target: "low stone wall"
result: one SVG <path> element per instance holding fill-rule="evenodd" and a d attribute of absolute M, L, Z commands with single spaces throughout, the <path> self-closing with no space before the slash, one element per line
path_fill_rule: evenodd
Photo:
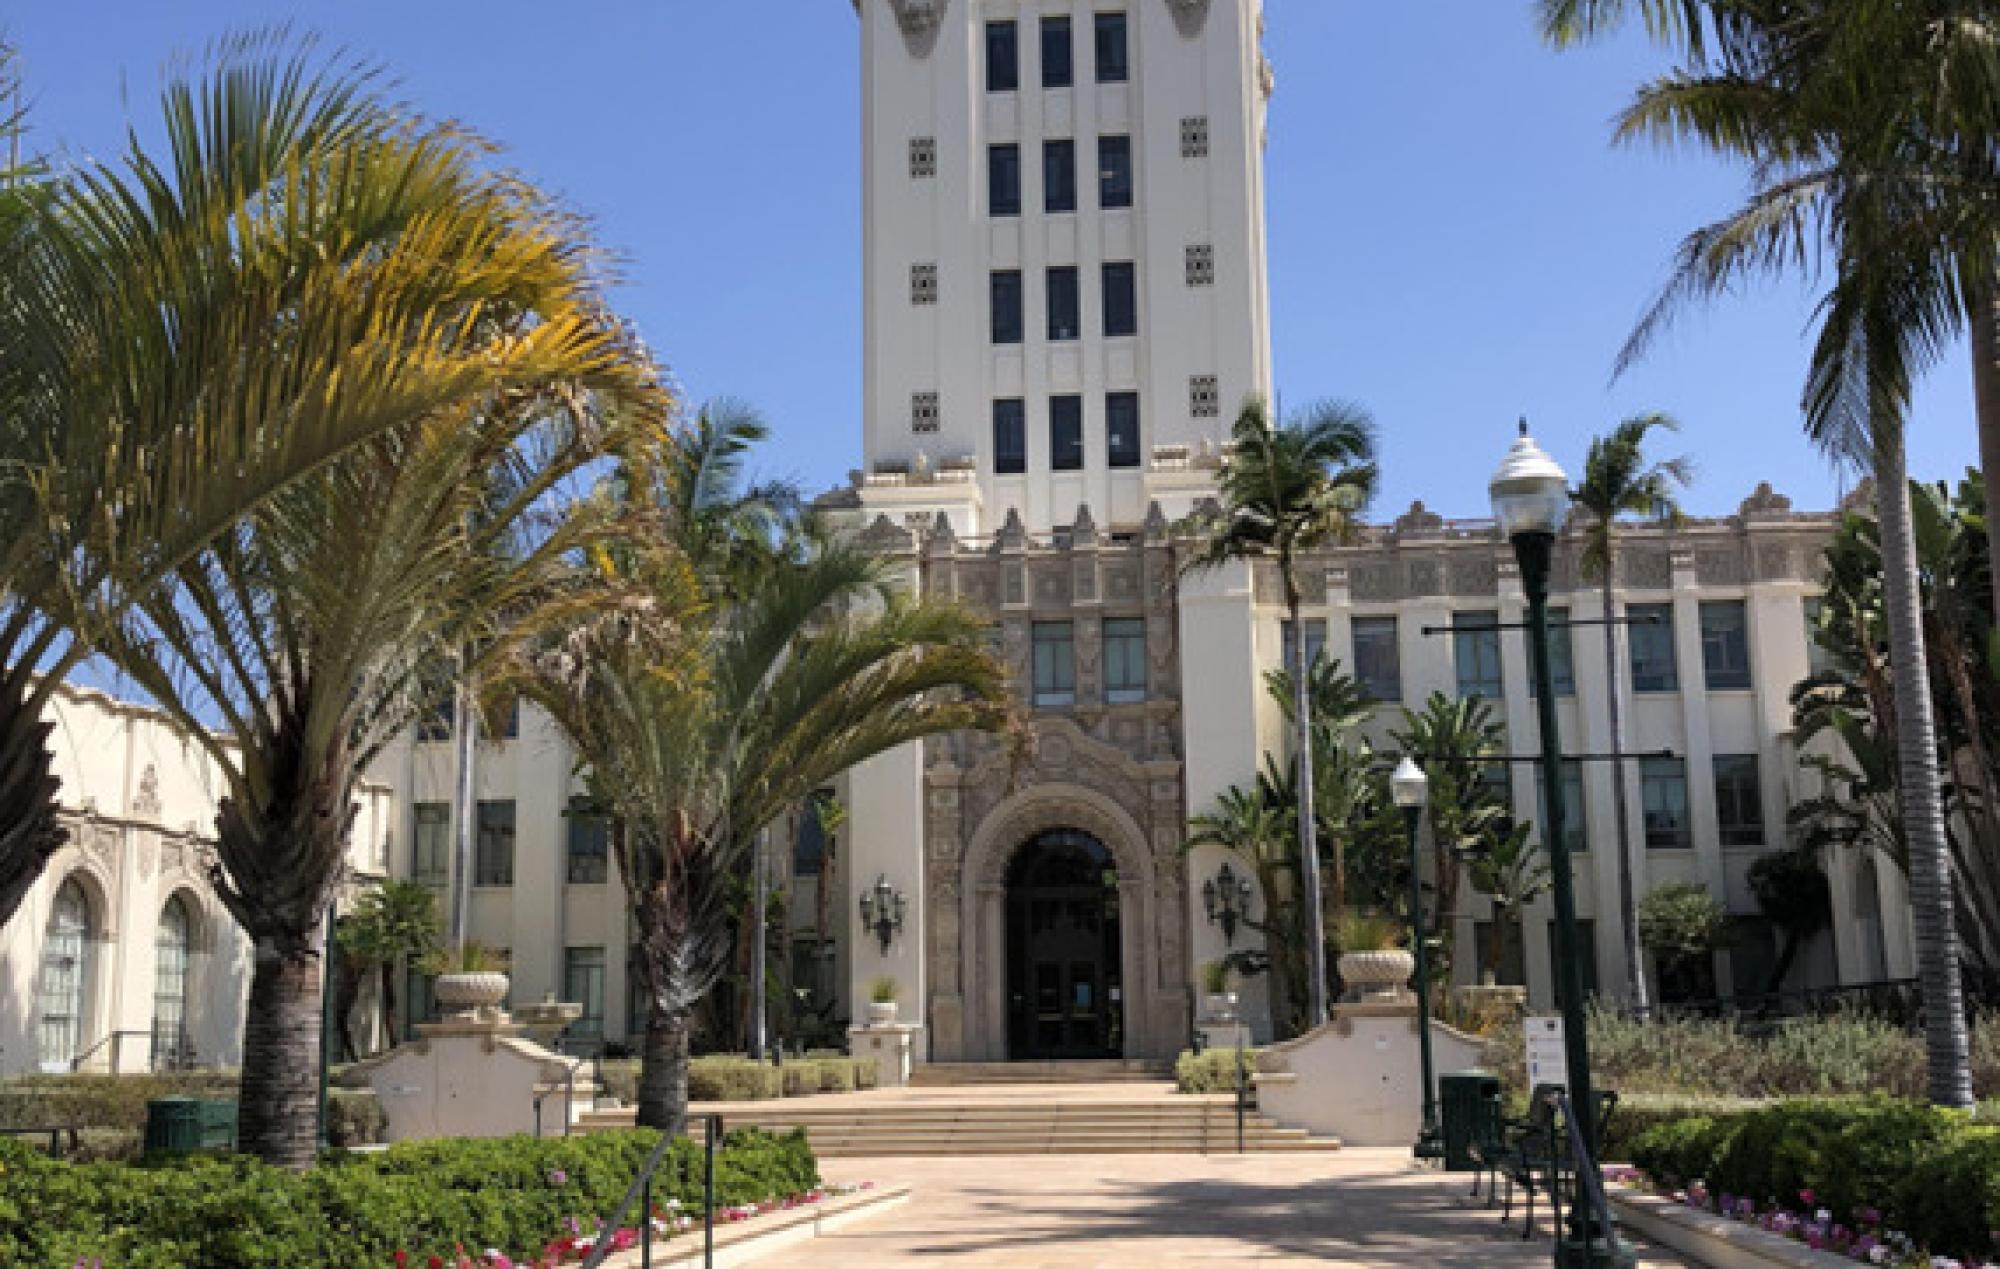
<path fill-rule="evenodd" d="M 1299 1128 L 1355 1146 L 1413 1145 L 1421 1128 L 1421 1064 L 1415 1004 L 1342 1004 L 1330 1021 L 1306 1035 L 1265 1049 L 1260 1057 L 1257 1087 L 1259 1109 L 1283 1126 Z M 1431 1025 L 1434 1070 L 1439 1074 L 1478 1067 L 1483 1046 L 1480 1040 L 1434 1020 Z"/>

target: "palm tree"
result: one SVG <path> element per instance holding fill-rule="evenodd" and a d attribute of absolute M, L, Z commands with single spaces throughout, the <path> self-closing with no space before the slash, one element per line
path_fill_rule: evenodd
<path fill-rule="evenodd" d="M 1743 278 L 1788 267 L 1833 277 L 1823 302 L 1804 400 L 1808 434 L 1830 454 L 1874 469 L 1898 736 L 1899 793 L 1911 860 L 1912 897 L 1925 1009 L 1930 1095 L 1940 1105 L 1970 1106 L 1972 1094 L 1953 895 L 1911 512 L 1904 429 L 1915 379 L 1936 362 L 1966 322 L 1965 277 L 1991 277 L 2000 180 L 1994 169 L 1992 85 L 2000 84 L 2000 54 L 1984 24 L 1909 23 L 1912 12 L 1948 19 L 1942 7 L 1841 4 L 1828 0 L 1786 7 L 1781 15 L 1721 0 L 1543 0 L 1544 28 L 1559 41 L 1599 32 L 1634 8 L 1684 54 L 1685 66 L 1642 89 L 1616 126 L 1621 137 L 1690 138 L 1753 164 L 1754 191 L 1743 209 L 1685 239 L 1674 276 L 1627 346 L 1622 360 L 1633 359 L 1687 299 L 1713 297 Z M 1986 120 L 1973 145 L 1947 136 L 1925 102 L 1935 83 L 1912 73 L 1942 57 L 1985 90 L 1986 109 L 1951 114 L 1946 123 Z"/>
<path fill-rule="evenodd" d="M 1651 1009 L 1637 924 L 1633 851 L 1629 820 L 1629 774 L 1626 767 L 1622 640 L 1615 607 L 1616 522 L 1627 514 L 1673 522 L 1681 514 L 1675 491 L 1690 482 L 1691 465 L 1685 457 L 1648 464 L 1644 446 L 1649 431 L 1678 431 L 1678 424 L 1666 414 L 1652 413 L 1627 418 L 1605 436 L 1592 439 L 1581 482 L 1572 493 L 1573 502 L 1588 516 L 1581 562 L 1584 574 L 1600 582 L 1618 851 L 1618 907 L 1627 971 L 1628 998 L 1635 1013 L 1643 1019 Z"/>
<path fill-rule="evenodd" d="M 877 754 L 929 735 L 1006 723 L 1004 671 L 985 651 L 976 617 L 957 606 L 909 596 L 893 582 L 892 562 L 833 534 L 809 514 L 772 514 L 772 499 L 739 493 L 740 456 L 762 428 L 711 414 L 706 422 L 654 452 L 631 455 L 606 495 L 644 527 L 631 541 L 587 556 L 579 580 L 624 597 L 521 647 L 499 684 L 540 704 L 574 744 L 594 796 L 615 815 L 614 845 L 637 941 L 638 966 L 648 1005 L 637 1118 L 640 1124 L 678 1132 L 686 1117 L 690 1014 L 727 968 L 734 939 L 729 914 L 756 836 L 841 773 Z"/>
<path fill-rule="evenodd" d="M 248 37 L 223 44 L 204 73 L 167 84 L 158 151 L 135 139 L 116 162 L 86 162 L 56 177 L 36 165 L 0 178 L 0 349 L 0 583 L 0 925 L 9 920 L 61 841 L 46 712 L 51 695 L 106 625 L 261 500 L 383 430 L 580 352 L 585 332 L 575 311 L 500 344 L 465 339 L 501 286 L 534 280 L 549 260 L 504 258 L 517 235 L 502 188 L 465 188 L 456 212 L 444 197 L 479 147 L 472 139 L 408 119 L 380 94 L 374 71 Z"/>
<path fill-rule="evenodd" d="M 1519 926 L 1528 905 L 1550 889 L 1551 874 L 1541 851 L 1529 840 L 1533 825 L 1524 819 L 1503 831 L 1494 831 L 1485 846 L 1476 848 L 1468 855 L 1467 877 L 1474 890 L 1488 896 L 1494 910 L 1485 968 L 1498 981 L 1504 957 L 1505 937 L 1509 924 Z"/>
<path fill-rule="evenodd" d="M 339 952 L 334 1013 L 340 1028 L 343 1051 L 351 1057 L 361 1056 L 351 1031 L 351 1015 L 368 976 L 377 975 L 384 1033 L 392 1039 L 398 1032 L 395 983 L 397 965 L 419 961 L 437 949 L 442 927 L 435 892 L 420 883 L 388 877 L 361 895 L 353 911 L 336 922 Z"/>
<path fill-rule="evenodd" d="M 1505 749 L 1506 726 L 1498 720 L 1491 702 L 1479 697 L 1457 697 L 1434 691 L 1420 710 L 1404 709 L 1402 726 L 1390 733 L 1400 752 L 1418 762 L 1429 782 L 1425 811 L 1431 826 L 1436 921 L 1421 924 L 1434 931 L 1441 947 L 1434 972 L 1448 977 L 1452 952 L 1453 924 L 1449 917 L 1456 912 L 1461 857 L 1490 848 L 1512 818 L 1506 799 L 1485 776 Z M 1422 914 L 1411 914 L 1414 923 Z"/>
<path fill-rule="evenodd" d="M 1312 729 L 1316 834 L 1330 844 L 1326 862 L 1331 884 L 1331 909 L 1338 915 L 1347 905 L 1348 854 L 1366 824 L 1368 810 L 1384 787 L 1368 741 L 1351 734 L 1374 715 L 1375 706 L 1356 679 L 1342 671 L 1338 662 L 1321 655 L 1309 668 L 1306 696 Z M 1289 668 L 1265 673 L 1266 690 L 1276 700 L 1288 726 L 1297 727 L 1298 697 Z"/>
<path fill-rule="evenodd" d="M 1274 557 L 1293 638 L 1294 739 L 1305 914 L 1310 939 L 1308 1029 L 1325 1021 L 1328 996 L 1325 939 L 1315 815 L 1313 743 L 1308 695 L 1308 640 L 1303 622 L 1299 570 L 1302 555 L 1350 538 L 1377 485 L 1374 424 L 1365 411 L 1349 403 L 1317 403 L 1282 426 L 1274 425 L 1263 403 L 1254 400 L 1244 405 L 1233 427 L 1230 448 L 1217 480 L 1219 500 L 1196 512 L 1189 525 L 1196 537 L 1183 564 L 1183 574 L 1215 569 L 1228 561 Z"/>
<path fill-rule="evenodd" d="M 1273 772 L 1250 787 L 1233 786 L 1220 793 L 1212 810 L 1191 817 L 1184 852 L 1208 844 L 1229 850 L 1250 867 L 1258 885 L 1262 915 L 1244 917 L 1244 925 L 1262 936 L 1263 950 L 1235 952 L 1228 958 L 1234 971 L 1245 977 L 1268 971 L 1271 1014 L 1280 1039 L 1301 1032 L 1307 1013 L 1305 994 L 1307 940 L 1302 930 L 1295 804 L 1280 772 Z"/>

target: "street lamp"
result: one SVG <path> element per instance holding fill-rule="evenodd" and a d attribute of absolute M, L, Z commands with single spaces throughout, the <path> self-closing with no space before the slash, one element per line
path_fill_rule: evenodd
<path fill-rule="evenodd" d="M 1231 946 L 1239 923 L 1248 918 L 1253 894 L 1252 886 L 1247 878 L 1239 878 L 1226 860 L 1214 878 L 1204 882 L 1202 889 L 1204 907 L 1208 923 L 1221 925 L 1226 946 Z"/>
<path fill-rule="evenodd" d="M 1599 1146 L 1590 1068 L 1571 863 L 1564 841 L 1560 734 L 1551 666 L 1547 605 L 1554 542 L 1569 509 L 1568 476 L 1531 438 L 1524 418 L 1518 436 L 1489 485 L 1495 519 L 1516 552 L 1527 602 L 1530 658 L 1539 723 L 1544 815 L 1542 838 L 1549 859 L 1555 922 L 1557 977 L 1564 1027 L 1568 1096 L 1585 1155 L 1578 1166 L 1596 1168 Z M 1634 1257 L 1609 1228 L 1592 1237 L 1591 1220 L 1580 1202 L 1572 1207 L 1570 1228 L 1556 1244 L 1555 1261 L 1560 1266 L 1631 1265 Z"/>
<path fill-rule="evenodd" d="M 1410 914 L 1415 970 L 1417 1017 L 1421 1066 L 1422 1124 L 1413 1152 L 1418 1159 L 1441 1158 L 1443 1153 L 1437 1114 L 1428 994 L 1427 930 L 1423 919 L 1419 838 L 1420 824 L 1428 793 L 1428 779 L 1423 769 L 1409 756 L 1405 754 L 1390 777 L 1393 802 L 1404 814 L 1409 839 L 1410 887 Z"/>

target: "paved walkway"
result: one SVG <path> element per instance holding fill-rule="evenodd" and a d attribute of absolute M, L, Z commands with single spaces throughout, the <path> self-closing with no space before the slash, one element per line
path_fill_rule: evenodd
<path fill-rule="evenodd" d="M 1405 1149 L 1350 1149 L 1327 1155 L 1142 1155 L 828 1160 L 822 1169 L 832 1181 L 910 1182 L 913 1200 L 899 1208 L 833 1233 L 767 1263 L 808 1263 L 816 1269 L 859 1269 L 933 1260 L 968 1266 L 1128 1269 L 1166 1262 L 1265 1263 L 1478 1269 L 1549 1264 L 1547 1238 L 1521 1243 L 1518 1212 L 1510 1233 L 1494 1213 L 1466 1200 L 1469 1178 L 1413 1169 Z M 1640 1263 L 1650 1269 L 1686 1266 L 1677 1258 L 1648 1250 Z"/>

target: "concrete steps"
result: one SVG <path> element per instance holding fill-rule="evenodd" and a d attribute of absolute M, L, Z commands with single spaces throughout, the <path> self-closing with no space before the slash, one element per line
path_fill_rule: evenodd
<path fill-rule="evenodd" d="M 927 1063 L 916 1067 L 911 1076 L 912 1088 L 975 1087 L 1001 1085 L 1052 1084 L 1157 1083 L 1174 1079 L 1171 1062 L 1129 1059 L 1032 1062 L 973 1062 Z"/>

